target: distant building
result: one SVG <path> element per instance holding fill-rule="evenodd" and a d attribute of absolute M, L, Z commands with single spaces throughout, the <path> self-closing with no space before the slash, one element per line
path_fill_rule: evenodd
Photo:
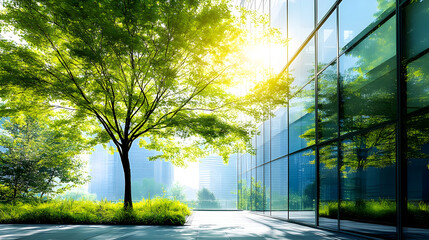
<path fill-rule="evenodd" d="M 101 145 L 97 145 L 94 152 L 90 156 L 90 173 L 91 179 L 88 190 L 91 193 L 97 194 L 97 200 L 105 199 L 114 201 L 123 199 L 124 191 L 124 178 L 122 166 L 119 154 L 116 152 L 112 155 L 108 153 L 108 150 L 103 148 Z M 131 169 L 131 178 L 132 183 L 141 181 L 144 179 L 152 179 L 156 182 L 168 187 L 172 184 L 174 177 L 173 166 L 171 163 L 163 161 L 149 161 L 147 157 L 155 155 L 158 153 L 143 148 L 139 148 L 135 143 L 130 150 L 129 154 Z M 109 147 L 114 144 L 109 143 Z"/>
<path fill-rule="evenodd" d="M 209 156 L 205 158 L 200 160 L 199 169 L 199 189 L 206 188 L 214 194 L 219 203 L 221 208 L 236 208 L 237 190 L 237 155 L 234 154 L 230 157 L 228 165 L 224 165 L 222 158 L 219 156 Z"/>

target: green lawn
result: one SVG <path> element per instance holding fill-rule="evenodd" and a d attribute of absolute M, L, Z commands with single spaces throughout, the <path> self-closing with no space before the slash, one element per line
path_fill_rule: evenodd
<path fill-rule="evenodd" d="M 134 203 L 134 210 L 123 210 L 123 203 L 115 203 L 107 201 L 86 201 L 64 200 L 52 200 L 42 203 L 0 203 L 0 223 L 28 223 L 59 224 L 124 224 L 159 225 L 183 225 L 187 216 L 191 214 L 190 210 L 186 204 L 173 200 L 161 198 L 157 198 L 150 200 L 144 200 Z"/>

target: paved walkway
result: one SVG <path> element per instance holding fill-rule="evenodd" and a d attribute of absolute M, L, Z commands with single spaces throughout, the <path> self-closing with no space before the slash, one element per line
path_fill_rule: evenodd
<path fill-rule="evenodd" d="M 245 212 L 235 211 L 195 211 L 185 226 L 134 226 L 112 225 L 56 225 L 4 224 L 0 225 L 0 239 L 17 239 L 46 240 L 53 239 L 66 240 L 71 239 L 75 240 L 82 239 L 100 240 L 115 239 L 194 239 L 202 240 L 205 239 L 247 239 L 254 239 L 258 240 L 267 239 L 333 239 L 335 240 L 360 239 L 355 237 L 321 230 L 278 220 Z"/>

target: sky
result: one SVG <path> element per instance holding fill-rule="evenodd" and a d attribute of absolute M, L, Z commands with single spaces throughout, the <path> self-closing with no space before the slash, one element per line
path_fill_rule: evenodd
<path fill-rule="evenodd" d="M 174 182 L 178 182 L 182 185 L 197 189 L 199 188 L 199 165 L 198 161 L 193 163 L 189 163 L 187 168 L 184 168 L 174 167 Z"/>

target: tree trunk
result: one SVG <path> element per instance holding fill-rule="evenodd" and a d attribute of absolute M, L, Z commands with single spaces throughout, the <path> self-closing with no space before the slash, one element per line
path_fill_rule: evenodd
<path fill-rule="evenodd" d="M 124 209 L 132 209 L 133 207 L 132 203 L 131 184 L 131 175 L 129 157 L 129 148 L 122 148 L 122 154 L 120 155 L 124 173 L 125 186 L 124 199 Z"/>

